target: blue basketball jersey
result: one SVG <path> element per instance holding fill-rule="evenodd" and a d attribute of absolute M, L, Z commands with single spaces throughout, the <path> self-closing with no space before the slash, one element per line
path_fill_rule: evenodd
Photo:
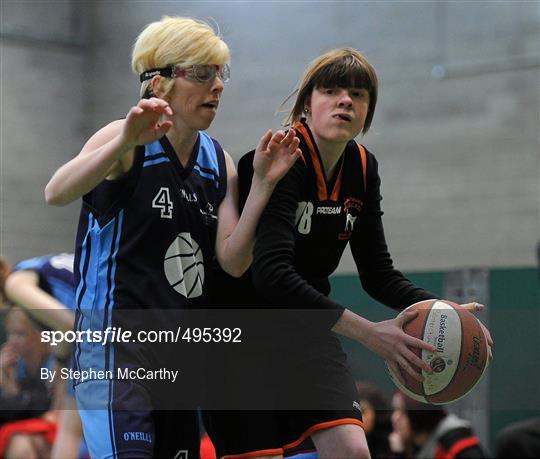
<path fill-rule="evenodd" d="M 215 243 L 217 227 L 217 210 L 226 193 L 226 170 L 224 154 L 221 146 L 204 132 L 199 132 L 198 139 L 187 164 L 184 168 L 166 137 L 146 146 L 140 146 L 135 149 L 133 168 L 120 179 L 112 181 L 105 180 L 83 198 L 77 237 L 75 263 L 77 316 L 76 330 L 101 330 L 117 324 L 113 319 L 113 312 L 135 309 L 182 310 L 207 306 L 212 282 L 212 266 L 215 262 Z M 78 367 L 109 368 L 114 357 L 105 349 L 83 349 L 88 344 L 84 343 L 75 352 Z M 167 325 L 157 313 L 153 325 L 157 329 Z"/>
<path fill-rule="evenodd" d="M 54 297 L 61 303 L 70 309 L 75 309 L 75 292 L 74 288 L 75 284 L 73 267 L 74 259 L 74 254 L 61 253 L 61 254 L 48 255 L 29 259 L 18 262 L 12 269 L 13 272 L 27 270 L 36 272 L 39 279 L 39 287 Z"/>

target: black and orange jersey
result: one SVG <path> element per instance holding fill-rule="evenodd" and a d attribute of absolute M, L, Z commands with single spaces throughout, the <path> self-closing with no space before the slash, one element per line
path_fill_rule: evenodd
<path fill-rule="evenodd" d="M 395 309 L 402 309 L 415 302 L 436 296 L 415 286 L 395 269 L 386 244 L 382 222 L 380 183 L 377 160 L 367 149 L 353 141 L 349 142 L 336 166 L 333 178 L 325 177 L 323 164 L 319 151 L 307 124 L 298 122 L 295 126 L 303 155 L 278 184 L 259 222 L 251 272 L 258 302 L 296 308 L 328 309 L 334 311 L 328 318 L 327 326 L 336 322 L 344 308 L 329 298 L 330 286 L 328 278 L 337 268 L 345 247 L 349 242 L 364 290 L 376 300 Z M 254 151 L 241 158 L 238 169 L 240 181 L 240 203 L 242 207 L 249 191 L 253 171 L 252 166 Z"/>

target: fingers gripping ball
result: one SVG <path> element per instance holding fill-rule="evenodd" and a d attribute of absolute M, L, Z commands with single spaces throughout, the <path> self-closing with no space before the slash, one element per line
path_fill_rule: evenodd
<path fill-rule="evenodd" d="M 423 371 L 424 381 L 420 382 L 415 380 L 404 371 L 400 373 L 402 384 L 390 368 L 389 370 L 393 381 L 405 394 L 418 401 L 434 404 L 443 404 L 452 402 L 468 394 L 480 380 L 488 364 L 488 349 L 487 340 L 479 322 L 473 314 L 455 303 L 438 300 L 428 300 L 413 304 L 400 313 L 400 315 L 406 311 L 419 310 L 418 316 L 404 325 L 405 333 L 429 343 L 436 347 L 436 353 L 418 349 L 411 349 L 421 358 L 431 366 L 433 372 L 429 374 Z"/>
<path fill-rule="evenodd" d="M 166 253 L 164 261 L 164 269 L 167 279 L 172 287 L 179 293 L 187 298 L 194 298 L 199 296 L 203 293 L 204 275 L 204 263 L 202 251 L 196 241 L 192 238 L 190 233 L 185 232 L 178 235 L 169 247 Z"/>

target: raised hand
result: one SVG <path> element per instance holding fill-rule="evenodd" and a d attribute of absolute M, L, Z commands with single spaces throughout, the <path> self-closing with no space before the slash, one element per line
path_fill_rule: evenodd
<path fill-rule="evenodd" d="M 173 124 L 171 120 L 160 121 L 163 115 L 172 116 L 173 112 L 169 105 L 165 100 L 159 98 L 141 99 L 138 104 L 130 109 L 126 117 L 122 133 L 125 143 L 133 147 L 137 145 L 144 145 L 152 143 L 160 138 L 171 128 Z"/>
<path fill-rule="evenodd" d="M 287 173 L 301 153 L 301 151 L 298 147 L 300 141 L 295 135 L 294 129 L 290 129 L 287 134 L 280 130 L 273 135 L 271 130 L 267 131 L 260 140 L 256 150 L 253 162 L 254 174 L 255 177 L 271 186 L 275 186 L 280 179 Z"/>
<path fill-rule="evenodd" d="M 396 375 L 400 375 L 399 367 L 415 379 L 420 382 L 424 380 L 421 370 L 423 370 L 427 373 L 432 373 L 432 368 L 410 349 L 415 348 L 424 349 L 430 352 L 435 352 L 435 347 L 419 339 L 413 337 L 407 334 L 403 330 L 403 326 L 418 315 L 418 311 L 407 311 L 393 319 L 380 322 L 374 324 L 370 334 L 370 338 L 366 344 L 369 348 L 383 358 Z"/>

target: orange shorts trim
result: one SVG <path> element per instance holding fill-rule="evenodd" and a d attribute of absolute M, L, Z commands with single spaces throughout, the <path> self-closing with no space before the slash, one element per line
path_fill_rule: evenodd
<path fill-rule="evenodd" d="M 283 455 L 284 451 L 282 448 L 278 448 L 274 449 L 271 449 L 255 451 L 246 453 L 231 455 L 225 455 L 220 459 L 244 459 L 255 458 L 260 456 L 275 455 Z"/>
<path fill-rule="evenodd" d="M 364 429 L 363 423 L 357 419 L 353 418 L 343 418 L 337 420 L 320 423 L 314 425 L 307 430 L 295 441 L 284 446 L 283 449 L 285 450 L 294 448 L 301 444 L 308 437 L 313 433 L 320 430 L 333 427 L 340 425 L 352 424 L 357 425 Z"/>

